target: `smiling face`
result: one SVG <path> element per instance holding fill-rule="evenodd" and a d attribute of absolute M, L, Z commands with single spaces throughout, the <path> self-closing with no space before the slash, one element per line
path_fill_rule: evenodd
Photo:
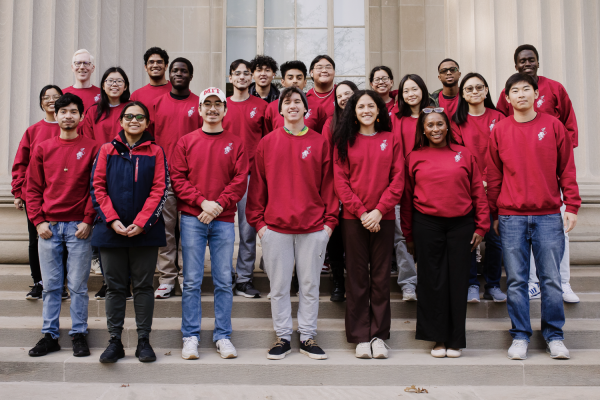
<path fill-rule="evenodd" d="M 438 72 L 439 73 L 438 77 L 443 86 L 450 87 L 457 86 L 460 78 L 461 74 L 458 67 L 454 62 L 450 61 L 446 61 L 440 65 Z"/>
<path fill-rule="evenodd" d="M 352 89 L 348 86 L 344 84 L 343 84 L 336 86 L 336 100 L 341 109 L 345 109 L 348 100 L 353 94 L 354 93 Z"/>
<path fill-rule="evenodd" d="M 517 56 L 517 64 L 514 66 L 519 73 L 526 74 L 533 76 L 537 76 L 537 72 L 539 67 L 539 62 L 535 54 L 532 50 L 522 50 Z"/>
<path fill-rule="evenodd" d="M 55 111 L 55 118 L 57 121 L 60 128 L 66 131 L 74 130 L 78 125 L 81 119 L 81 114 L 80 114 L 76 104 L 72 103 L 67 106 L 60 108 L 57 113 Z"/>
<path fill-rule="evenodd" d="M 485 85 L 483 81 L 477 77 L 472 77 L 466 81 L 463 87 L 463 91 L 462 95 L 466 102 L 471 105 L 478 105 L 483 103 L 488 93 L 488 89 Z"/>
<path fill-rule="evenodd" d="M 113 72 L 109 74 L 104 82 L 103 88 L 108 97 L 114 99 L 119 99 L 120 97 L 127 88 L 125 81 L 122 75 L 118 72 Z"/>
<path fill-rule="evenodd" d="M 147 64 L 145 65 L 145 69 L 151 79 L 159 80 L 163 78 L 165 74 L 167 65 L 160 55 L 154 54 L 149 57 Z"/>
<path fill-rule="evenodd" d="M 225 104 L 216 96 L 208 96 L 204 101 L 199 107 L 200 114 L 205 122 L 211 124 L 217 124 L 221 122 L 226 113 Z"/>
<path fill-rule="evenodd" d="M 430 147 L 443 147 L 447 145 L 446 140 L 448 128 L 445 120 L 440 113 L 432 112 L 425 117 L 424 124 L 424 132 L 426 136 L 429 141 Z"/>
<path fill-rule="evenodd" d="M 402 95 L 405 102 L 411 107 L 419 105 L 421 102 L 423 97 L 423 93 L 417 83 L 412 80 L 408 79 L 405 83 L 402 89 Z"/>
<path fill-rule="evenodd" d="M 538 91 L 533 88 L 528 82 L 522 81 L 523 82 L 518 82 L 512 86 L 509 92 L 506 96 L 506 100 L 512 105 L 513 109 L 519 111 L 524 112 L 532 108 L 535 100 L 538 96 Z"/>
<path fill-rule="evenodd" d="M 385 70 L 379 70 L 375 72 L 371 85 L 372 89 L 382 96 L 388 95 L 393 86 L 393 80 L 391 80 L 388 74 Z"/>
<path fill-rule="evenodd" d="M 332 64 L 327 59 L 323 58 L 315 64 L 311 73 L 313 80 L 317 83 L 321 85 L 326 86 L 333 82 L 335 75 L 335 71 Z"/>
<path fill-rule="evenodd" d="M 294 86 L 299 88 L 299 89 L 303 90 L 306 85 L 306 78 L 303 73 L 303 72 L 297 69 L 289 69 L 286 73 L 281 82 L 284 87 L 290 87 Z"/>
<path fill-rule="evenodd" d="M 252 75 L 250 71 L 245 64 L 241 63 L 232 73 L 229 77 L 229 80 L 236 89 L 243 91 L 249 87 L 252 81 Z"/>
<path fill-rule="evenodd" d="M 281 112 L 285 120 L 292 123 L 298 122 L 304 118 L 304 114 L 306 110 L 300 94 L 296 93 L 292 93 L 292 94 L 284 99 L 282 103 L 282 107 Z"/>
<path fill-rule="evenodd" d="M 41 105 L 45 112 L 50 113 L 54 113 L 55 109 L 55 102 L 60 96 L 59 92 L 55 89 L 53 88 L 49 88 L 51 89 L 46 90 L 45 94 L 42 97 L 42 101 Z"/>
<path fill-rule="evenodd" d="M 128 134 L 132 136 L 140 135 L 144 132 L 148 125 L 148 121 L 142 108 L 136 105 L 126 108 L 123 119 L 120 120 L 120 124 L 124 131 Z"/>
<path fill-rule="evenodd" d="M 368 127 L 374 125 L 378 116 L 379 110 L 374 100 L 370 96 L 365 94 L 359 98 L 355 108 L 356 115 L 359 122 L 362 127 Z"/>
<path fill-rule="evenodd" d="M 73 71 L 77 80 L 83 82 L 88 81 L 95 69 L 95 67 L 91 61 L 89 53 L 80 53 L 75 56 L 71 65 Z"/>
<path fill-rule="evenodd" d="M 169 79 L 176 90 L 184 90 L 188 88 L 192 77 L 186 63 L 182 62 L 177 62 L 172 64 L 170 73 L 169 74 Z"/>
<path fill-rule="evenodd" d="M 270 67 L 266 66 L 260 66 L 255 69 L 253 76 L 255 83 L 260 87 L 264 88 L 269 87 L 275 75 L 274 71 Z"/>

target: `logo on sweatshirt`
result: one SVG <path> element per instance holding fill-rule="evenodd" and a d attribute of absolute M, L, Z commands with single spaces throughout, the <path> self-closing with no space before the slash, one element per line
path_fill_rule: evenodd
<path fill-rule="evenodd" d="M 233 148 L 233 143 L 229 143 L 229 145 L 224 148 L 224 154 L 228 154 Z"/>
<path fill-rule="evenodd" d="M 455 162 L 459 162 L 462 158 L 463 157 L 461 153 L 463 152 L 458 152 L 454 158 L 455 160 Z"/>
<path fill-rule="evenodd" d="M 252 111 L 250 113 L 250 118 L 254 118 L 254 117 L 256 114 L 256 107 L 254 107 Z"/>
<path fill-rule="evenodd" d="M 76 155 L 78 160 L 82 158 L 85 154 L 85 148 L 81 148 L 79 152 Z"/>
<path fill-rule="evenodd" d="M 101 94 L 97 94 L 94 98 L 94 101 L 97 102 L 99 101 L 101 96 L 99 95 Z"/>
<path fill-rule="evenodd" d="M 311 146 L 308 146 L 307 149 L 302 152 L 302 159 L 306 159 L 307 158 L 310 153 L 311 155 Z"/>
<path fill-rule="evenodd" d="M 547 134 L 545 126 L 538 134 L 538 139 L 541 141 L 545 136 Z"/>
<path fill-rule="evenodd" d="M 497 119 L 493 119 L 492 122 L 489 127 L 490 131 L 490 133 L 495 125 L 496 121 L 496 120 Z"/>
<path fill-rule="evenodd" d="M 305 116 L 305 118 L 310 118 L 312 109 L 309 109 Z"/>
<path fill-rule="evenodd" d="M 192 116 L 194 113 L 195 108 L 193 105 L 188 112 L 188 117 L 192 117 Z"/>
<path fill-rule="evenodd" d="M 544 97 L 546 96 L 542 96 L 538 99 L 537 103 L 537 107 L 540 108 L 543 104 L 545 101 Z"/>
<path fill-rule="evenodd" d="M 388 147 L 387 140 L 383 140 L 383 141 L 380 145 L 381 151 L 383 151 Z"/>

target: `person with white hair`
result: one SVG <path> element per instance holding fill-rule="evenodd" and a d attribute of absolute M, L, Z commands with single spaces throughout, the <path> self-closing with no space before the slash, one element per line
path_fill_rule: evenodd
<path fill-rule="evenodd" d="M 94 58 L 88 50 L 84 49 L 79 49 L 74 54 L 72 59 L 71 68 L 75 77 L 75 84 L 63 89 L 63 93 L 73 93 L 82 99 L 84 104 L 84 110 L 86 110 L 95 103 L 100 100 L 100 88 L 91 83 L 91 76 L 95 69 L 95 63 Z"/>

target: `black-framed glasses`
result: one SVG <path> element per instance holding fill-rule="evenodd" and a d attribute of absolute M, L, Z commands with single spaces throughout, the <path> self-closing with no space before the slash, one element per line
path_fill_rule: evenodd
<path fill-rule="evenodd" d="M 440 70 L 439 69 L 439 74 L 442 75 L 449 73 L 447 72 L 455 73 L 459 71 L 458 67 L 452 67 L 450 68 L 444 68 Z"/>
<path fill-rule="evenodd" d="M 479 84 L 478 85 L 472 86 L 464 87 L 464 91 L 467 93 L 472 93 L 473 91 L 482 92 L 484 91 L 485 87 L 485 85 Z"/>
<path fill-rule="evenodd" d="M 382 77 L 378 78 L 374 78 L 372 82 L 376 84 L 381 82 L 383 83 L 387 83 L 391 80 L 390 79 L 389 77 Z"/>
<path fill-rule="evenodd" d="M 120 86 L 124 85 L 125 81 L 124 80 L 119 78 L 120 79 L 109 79 L 105 80 L 105 83 L 109 86 L 111 86 L 115 84 L 118 86 Z"/>
<path fill-rule="evenodd" d="M 144 122 L 142 121 L 146 120 L 146 116 L 143 114 L 134 114 L 128 113 L 130 114 L 124 114 L 123 117 L 126 121 L 131 121 L 135 118 L 137 122 Z"/>
<path fill-rule="evenodd" d="M 444 112 L 444 108 L 438 107 L 434 108 L 425 108 L 421 111 L 425 114 L 429 114 L 433 112 L 440 113 Z"/>

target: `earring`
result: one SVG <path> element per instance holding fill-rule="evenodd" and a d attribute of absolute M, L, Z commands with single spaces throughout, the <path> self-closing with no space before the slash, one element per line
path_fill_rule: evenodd
<path fill-rule="evenodd" d="M 357 124 L 357 121 L 355 119 L 355 124 Z"/>
<path fill-rule="evenodd" d="M 376 121 L 379 122 L 379 118 L 378 117 Z"/>

